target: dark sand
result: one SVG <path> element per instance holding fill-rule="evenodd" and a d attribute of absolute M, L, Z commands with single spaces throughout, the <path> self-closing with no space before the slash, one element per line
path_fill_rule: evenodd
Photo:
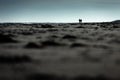
<path fill-rule="evenodd" d="M 16 23 L 14 24 L 10 23 L 6 23 L 4 24 L 0 24 L 0 80 L 120 80 L 120 24 L 116 23 L 117 24 L 111 23 L 87 23 L 79 24 L 75 23 L 57 24 L 25 24 Z"/>

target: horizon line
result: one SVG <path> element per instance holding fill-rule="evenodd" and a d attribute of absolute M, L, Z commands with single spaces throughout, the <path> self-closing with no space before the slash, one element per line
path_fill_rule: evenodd
<path fill-rule="evenodd" d="M 17 22 L 11 21 L 9 22 L 0 22 L 1 23 L 29 23 L 27 24 L 36 23 L 79 23 L 79 21 L 77 22 L 36 22 L 38 21 L 34 22 L 35 21 L 31 22 L 32 21 L 28 22 L 29 21 L 24 22 L 20 21 L 22 22 L 17 21 L 19 22 L 15 21 Z M 101 21 L 97 22 L 99 21 L 95 22 L 93 21 L 91 22 L 80 22 L 83 23 L 100 23 L 109 22 L 113 22 L 111 21 Z M 114 19 L 113 21 L 115 21 Z"/>

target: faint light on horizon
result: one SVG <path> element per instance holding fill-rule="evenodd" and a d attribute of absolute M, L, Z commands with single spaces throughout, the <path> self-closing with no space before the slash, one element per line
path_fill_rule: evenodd
<path fill-rule="evenodd" d="M 48 14 L 40 13 L 42 14 L 37 13 L 33 12 L 35 13 L 25 13 L 27 12 L 13 14 L 1 19 L 0 18 L 0 22 L 48 22 L 55 23 L 53 22 L 57 23 L 61 23 L 60 22 L 64 23 L 65 21 L 65 23 L 70 22 L 78 22 L 79 19 L 82 19 L 84 23 L 85 22 L 103 22 L 112 21 L 117 19 L 117 15 L 115 18 L 111 17 L 112 15 L 109 14 L 109 15 L 106 13 L 104 13 L 100 12 L 102 13 L 95 11 L 97 12 L 92 12 L 88 11 L 90 12 L 81 12 L 83 13 L 79 12 L 74 12 L 70 14 L 65 12 L 61 13 L 58 12 L 53 14 L 54 13 Z"/>

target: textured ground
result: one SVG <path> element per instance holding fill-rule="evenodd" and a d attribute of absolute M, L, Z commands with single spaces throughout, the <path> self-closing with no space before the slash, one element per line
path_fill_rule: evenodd
<path fill-rule="evenodd" d="M 75 23 L 71 24 L 39 24 L 12 24 L 8 23 L 10 24 L 0 24 L 0 80 L 119 80 L 120 78 L 120 24 L 103 23 L 99 23 L 79 24 Z"/>

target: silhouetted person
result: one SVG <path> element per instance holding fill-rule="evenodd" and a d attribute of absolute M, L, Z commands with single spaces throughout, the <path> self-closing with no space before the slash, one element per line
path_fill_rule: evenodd
<path fill-rule="evenodd" d="M 82 19 L 79 19 L 79 23 L 82 23 Z"/>

